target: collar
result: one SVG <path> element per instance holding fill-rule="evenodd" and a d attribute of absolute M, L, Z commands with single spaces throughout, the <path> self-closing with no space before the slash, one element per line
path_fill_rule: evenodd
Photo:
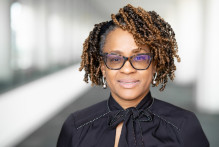
<path fill-rule="evenodd" d="M 140 124 L 144 122 L 144 123 L 153 121 L 152 120 L 152 116 L 147 109 L 151 106 L 153 102 L 153 97 L 152 99 L 151 95 L 149 91 L 148 93 L 141 101 L 136 107 L 131 107 L 124 110 L 114 99 L 111 95 L 108 101 L 108 105 L 110 112 L 108 120 L 108 126 L 115 129 L 122 121 L 123 123 L 123 127 L 122 129 L 118 147 L 124 147 L 131 146 L 142 147 L 144 146 L 143 139 L 142 130 Z"/>
<path fill-rule="evenodd" d="M 152 96 L 151 97 L 151 93 L 150 90 L 147 94 L 140 102 L 135 108 L 138 110 L 142 109 L 144 110 L 150 108 L 153 103 L 154 100 Z M 109 111 L 124 110 L 116 101 L 112 96 L 110 93 L 110 96 L 108 100 L 108 105 Z"/>

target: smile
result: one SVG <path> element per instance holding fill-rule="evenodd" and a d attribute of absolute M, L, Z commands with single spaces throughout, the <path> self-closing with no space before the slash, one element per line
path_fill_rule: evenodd
<path fill-rule="evenodd" d="M 121 80 L 118 81 L 121 87 L 126 88 L 128 89 L 133 88 L 139 84 L 139 81 L 138 80 L 132 81 L 128 81 L 124 80 L 123 82 L 123 80 L 119 81 Z"/>

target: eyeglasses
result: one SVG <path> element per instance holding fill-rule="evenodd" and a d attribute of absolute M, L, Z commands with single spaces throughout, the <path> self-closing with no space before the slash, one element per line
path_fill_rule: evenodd
<path fill-rule="evenodd" d="M 151 53 L 142 53 L 138 54 L 128 57 L 123 56 L 118 54 L 112 53 L 102 53 L 103 58 L 104 62 L 108 69 L 115 70 L 117 70 L 121 69 L 124 65 L 126 61 L 129 61 L 132 67 L 137 70 L 145 70 L 150 66 L 153 56 L 153 54 Z"/>

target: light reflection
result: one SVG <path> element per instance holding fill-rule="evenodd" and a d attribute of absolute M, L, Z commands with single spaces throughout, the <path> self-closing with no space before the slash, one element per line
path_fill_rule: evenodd
<path fill-rule="evenodd" d="M 51 59 L 54 61 L 61 60 L 63 59 L 60 59 L 65 52 L 63 52 L 64 40 L 64 31 L 63 29 L 64 27 L 62 19 L 57 15 L 56 16 L 55 14 L 50 17 L 48 22 L 49 26 L 49 44 L 50 48 L 54 51 L 51 52 Z"/>
<path fill-rule="evenodd" d="M 15 46 L 16 53 L 15 54 L 15 66 L 20 69 L 26 69 L 32 66 L 33 62 L 34 39 L 35 30 L 34 23 L 34 14 L 31 8 L 20 3 L 16 2 L 11 7 L 11 21 L 12 33 L 14 34 Z"/>

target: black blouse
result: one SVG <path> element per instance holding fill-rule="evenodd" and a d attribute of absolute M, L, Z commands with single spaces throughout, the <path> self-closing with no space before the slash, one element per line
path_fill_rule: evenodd
<path fill-rule="evenodd" d="M 210 147 L 207 139 L 196 116 L 191 112 L 154 98 L 153 98 L 149 92 L 141 102 L 136 107 L 132 107 L 125 110 L 116 102 L 111 95 L 108 100 L 103 101 L 88 108 L 75 112 L 68 117 L 63 126 L 57 143 L 57 147 L 114 147 L 116 131 L 116 128 L 119 123 L 124 121 L 118 147 Z"/>

